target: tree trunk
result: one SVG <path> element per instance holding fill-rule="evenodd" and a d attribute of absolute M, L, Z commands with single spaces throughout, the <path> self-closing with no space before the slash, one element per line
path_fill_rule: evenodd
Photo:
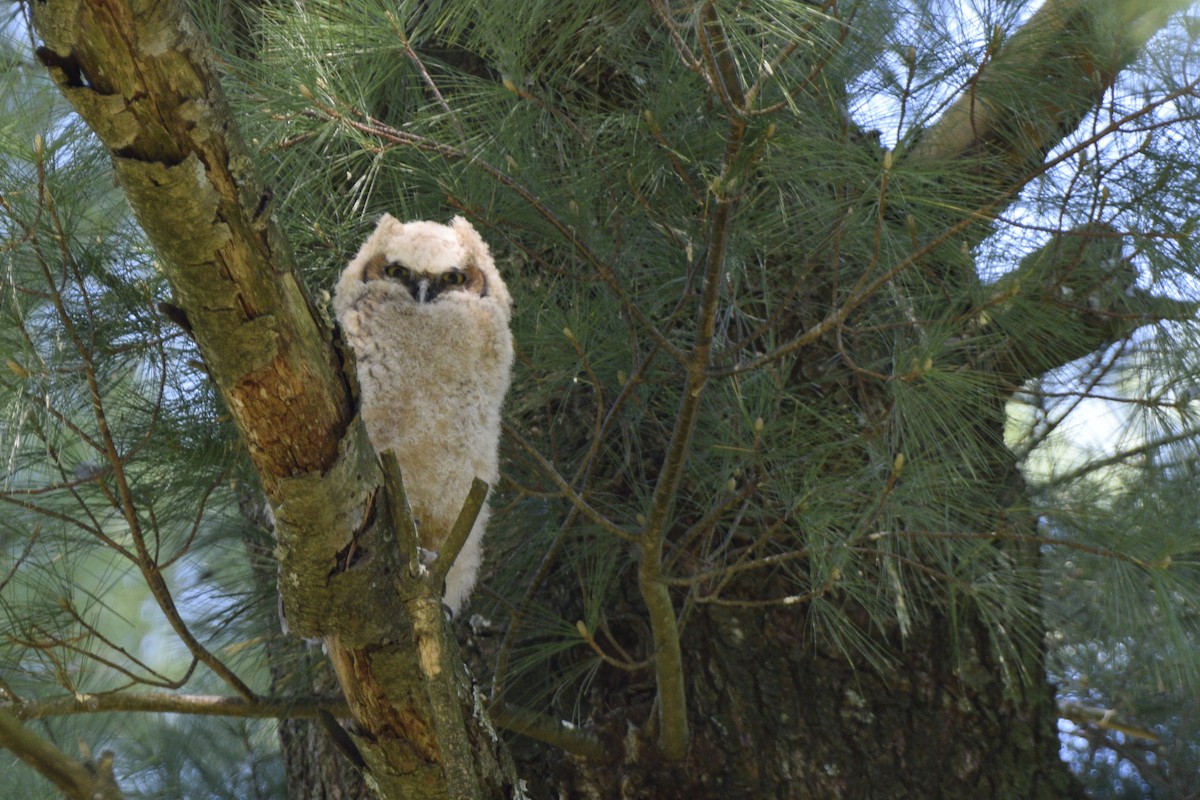
<path fill-rule="evenodd" d="M 1037 676 L 1030 684 L 1007 685 L 1003 676 L 1017 665 L 1002 663 L 981 624 L 938 618 L 902 637 L 897 629 L 878 642 L 891 647 L 895 659 L 885 673 L 855 665 L 832 641 L 814 640 L 809 619 L 795 608 L 712 608 L 697 612 L 685 635 L 692 735 L 685 763 L 668 769 L 653 754 L 653 743 L 626 738 L 625 762 L 618 765 L 574 760 L 524 769 L 552 776 L 534 796 L 700 800 L 736 797 L 800 800 L 926 800 L 970 798 L 1005 800 L 1061 800 L 1085 797 L 1058 753 L 1054 690 Z M 639 706 L 606 721 L 615 733 L 642 722 L 648 706 Z M 1023 668 L 1040 670 L 1042 656 L 1034 650 Z"/>
<path fill-rule="evenodd" d="M 691 736 L 684 763 L 667 769 L 655 752 L 652 726 L 644 739 L 628 735 L 653 714 L 653 695 L 604 696 L 610 715 L 598 723 L 622 752 L 619 765 L 581 761 L 559 762 L 544 796 L 699 799 L 736 797 L 846 800 L 956 798 L 1046 800 L 1084 797 L 1059 754 L 1054 688 L 1046 684 L 1039 595 L 1031 586 L 1011 602 L 1012 609 L 1025 609 L 1002 620 L 984 620 L 970 602 L 908 614 L 899 611 L 885 629 L 835 588 L 822 598 L 849 618 L 857 633 L 837 640 L 817 632 L 826 628 L 805 603 L 765 605 L 755 599 L 786 596 L 795 586 L 785 578 L 768 578 L 723 592 L 730 605 L 697 601 L 682 627 Z M 1010 509 L 1028 508 L 1022 477 L 1002 438 L 1006 395 L 999 391 L 978 397 L 976 436 L 996 444 L 988 469 L 976 464 L 972 480 L 993 497 L 995 540 L 985 545 L 1003 552 L 1000 562 L 1038 563 L 1038 547 L 1005 531 L 1034 534 L 1034 521 L 1026 515 L 1009 517 Z M 882 549 L 871 580 L 889 588 L 888 559 Z M 847 642 L 856 640 L 886 659 L 880 667 L 862 652 L 847 652 Z M 980 520 L 962 522 L 963 531 L 978 530 Z"/>
<path fill-rule="evenodd" d="M 278 723 L 280 751 L 284 766 L 288 797 L 307 800 L 371 800 L 372 796 L 365 782 L 361 767 L 338 747 L 328 727 L 337 720 L 322 721 L 306 718 L 282 718 Z M 268 619 L 267 661 L 270 672 L 270 695 L 278 697 L 304 695 L 334 698 L 340 691 L 325 657 L 314 644 L 284 634 L 278 613 L 271 613 Z M 274 523 L 257 488 L 243 485 L 239 490 L 241 515 L 255 528 L 242 538 L 257 587 L 263 597 L 273 597 L 277 594 L 276 578 L 277 568 L 270 551 L 274 536 Z"/>
<path fill-rule="evenodd" d="M 330 732 L 319 722 L 307 719 L 285 719 L 280 721 L 279 737 L 289 796 L 295 800 L 370 800 L 373 796 L 366 785 L 361 767 L 355 766 L 335 744 Z M 312 691 L 324 695 L 336 690 L 337 684 L 323 658 L 302 651 L 307 646 L 297 640 L 289 639 L 281 642 L 272 654 L 273 692 L 278 691 L 281 683 L 289 690 L 295 689 L 291 682 L 283 683 L 278 664 L 292 664 L 294 668 L 305 672 L 312 670 Z"/>
<path fill-rule="evenodd" d="M 755 600 L 788 594 L 787 581 L 725 594 L 746 601 L 729 605 L 676 602 L 681 611 L 690 740 L 684 762 L 668 769 L 655 751 L 653 695 L 596 693 L 597 723 L 622 750 L 618 765 L 559 761 L 545 796 L 652 798 L 978 798 L 1052 800 L 1083 797 L 1082 789 L 1060 757 L 1054 689 L 1045 680 L 1043 630 L 1037 586 L 1010 581 L 1012 614 L 985 620 L 978 608 L 955 603 L 952 580 L 937 589 L 941 598 L 910 617 L 898 604 L 895 622 L 885 625 L 832 590 L 823 598 L 857 624 L 858 652 L 817 632 L 827 628 L 805 603 L 766 605 Z M 987 223 L 1041 170 L 1046 154 L 1077 126 L 1172 9 L 1122 1 L 1108 3 L 1049 0 L 940 120 L 924 132 L 907 152 L 885 155 L 883 164 L 947 165 L 970 174 L 972 217 L 947 217 L 944 228 L 960 236 L 963 253 L 993 232 Z M 970 431 L 947 425 L 947 434 L 983 444 L 961 476 L 964 497 L 976 497 L 995 517 L 984 522 L 977 509 L 947 509 L 947 535 L 992 536 L 993 553 L 1035 575 L 1040 555 L 1021 475 L 1004 444 L 1005 403 L 1021 383 L 1120 339 L 1155 314 L 1090 317 L 1086 308 L 1063 308 L 1047 302 L 1046 314 L 1079 330 L 1070 350 L 1056 342 L 996 342 L 969 353 L 949 347 L 937 357 L 984 376 L 962 417 Z M 879 351 L 878 341 L 857 352 L 852 332 L 834 346 L 822 327 L 842 298 L 812 298 L 810 316 L 785 330 L 817 332 L 801 355 L 801 385 L 816 385 L 812 406 L 843 410 L 846 420 L 888 420 L 886 388 L 849 372 L 840 380 L 812 364 L 890 364 L 895 352 Z M 949 287 L 979 286 L 973 260 L 929 259 Z M 920 307 L 937 299 L 901 295 L 921 310 L 904 321 L 894 308 L 891 329 L 921 338 L 920 321 L 945 311 Z M 1030 258 L 1013 279 L 1028 292 L 1043 291 L 1046 281 L 1035 274 L 1039 258 Z M 865 495 L 862 464 L 855 464 L 842 481 L 827 475 L 826 486 L 854 486 Z M 882 550 L 871 577 L 885 594 L 890 582 Z M 713 84 L 734 85 L 721 70 L 720 47 L 713 47 Z M 1069 239 L 1077 257 L 1056 256 L 1075 267 L 1088 240 Z M 1187 318 L 1190 309 L 1175 303 L 1158 317 Z M 1037 80 L 1056 86 L 1054 92 L 1028 90 Z M 882 657 L 882 669 L 868 664 L 865 650 Z M 859 234 L 869 240 L 875 222 L 867 219 Z M 863 430 L 856 441 L 872 442 L 873 430 Z M 979 334 L 966 325 L 964 338 Z M 881 530 L 880 537 L 907 533 Z M 902 219 L 901 207 L 886 211 Z"/>
<path fill-rule="evenodd" d="M 1014 691 L 1002 681 L 1007 668 L 990 649 L 986 631 L 940 618 L 902 638 L 894 630 L 887 643 L 900 660 L 884 674 L 856 667 L 828 642 L 813 642 L 803 614 L 785 610 L 771 611 L 715 609 L 702 615 L 692 637 L 696 663 L 692 676 L 693 708 L 698 729 L 689 762 L 701 785 L 722 786 L 722 796 L 798 798 L 1022 798 L 1045 800 L 1082 796 L 1058 756 L 1053 690 L 1039 679 Z M 1025 667 L 1038 670 L 1041 660 L 1035 652 Z M 679 797 L 718 796 L 715 792 Z"/>
<path fill-rule="evenodd" d="M 98 0 L 50 0 L 31 5 L 33 25 L 45 43 L 36 53 L 60 89 L 108 149 L 119 180 L 139 222 L 160 257 L 179 316 L 186 321 L 275 510 L 282 605 L 293 635 L 322 639 L 355 721 L 347 737 L 367 764 L 380 797 L 506 796 L 513 779 L 501 743 L 475 715 L 482 712 L 442 621 L 439 590 L 418 581 L 397 538 L 398 498 L 384 486 L 383 474 L 356 410 L 356 399 L 342 357 L 291 266 L 290 254 L 270 213 L 270 195 L 259 183 L 226 103 L 207 44 L 181 4 Z M 197 657 L 251 704 L 258 696 L 214 655 L 196 646 Z"/>

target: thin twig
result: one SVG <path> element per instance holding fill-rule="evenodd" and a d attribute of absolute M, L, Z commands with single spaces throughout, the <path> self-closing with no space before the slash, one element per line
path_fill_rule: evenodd
<path fill-rule="evenodd" d="M 41 525 L 34 525 L 30 533 L 24 537 L 25 541 L 24 547 L 13 563 L 7 574 L 0 581 L 0 592 L 2 592 L 7 585 L 16 574 L 19 568 L 26 562 L 41 534 Z"/>
<path fill-rule="evenodd" d="M 1126 553 L 1063 538 L 1018 534 L 1002 531 L 971 532 L 967 531 L 933 531 L 897 530 L 876 532 L 863 537 L 870 542 L 888 538 L 1001 541 L 1009 541 L 1040 546 L 1061 547 L 1113 559 L 1127 563 L 1146 571 L 1154 569 L 1155 565 Z"/>
<path fill-rule="evenodd" d="M 412 47 L 410 39 L 394 13 L 389 10 L 385 14 L 402 45 L 409 60 L 415 67 L 441 107 L 446 113 L 459 136 L 465 143 L 466 134 L 457 116 L 448 104 L 416 50 Z"/>
<path fill-rule="evenodd" d="M 444 543 L 431 570 L 435 585 L 440 586 L 445 580 L 446 576 L 470 534 L 487 497 L 489 484 L 475 476 L 472 481 L 468 494 Z"/>
<path fill-rule="evenodd" d="M 421 563 L 419 549 L 419 537 L 404 486 L 402 471 L 394 451 L 386 450 L 381 455 L 381 464 L 392 522 L 400 545 L 404 550 L 407 563 L 411 573 L 415 575 Z"/>
<path fill-rule="evenodd" d="M 586 518 L 608 532 L 625 541 L 637 542 L 639 538 L 620 527 L 594 508 L 570 486 L 549 461 L 518 431 L 509 424 L 504 422 L 503 427 L 504 434 L 515 441 L 535 462 L 547 477 L 558 487 L 561 494 Z"/>
<path fill-rule="evenodd" d="M 111 432 L 95 368 L 92 349 L 86 344 L 67 310 L 60 289 L 47 265 L 42 263 L 42 271 L 56 313 L 64 327 L 64 331 L 81 359 L 90 402 L 104 454 L 109 463 L 117 489 L 120 510 L 128 526 L 137 556 L 136 561 L 160 609 L 172 628 L 194 657 L 210 668 L 244 698 L 254 699 L 254 692 L 234 672 L 196 639 L 179 613 L 158 565 L 154 563 L 147 548 L 135 500 L 125 472 L 125 462 L 117 450 L 115 438 Z M 50 216 L 58 233 L 57 243 L 64 266 L 73 261 L 62 226 L 54 207 L 50 205 Z"/>
<path fill-rule="evenodd" d="M 583 620 L 578 620 L 575 625 L 577 631 L 585 642 L 601 660 L 607 664 L 623 671 L 632 672 L 639 671 L 647 668 L 653 664 L 653 659 L 648 659 L 638 662 L 625 661 L 615 658 L 604 651 L 588 629 Z"/>
<path fill-rule="evenodd" d="M 189 680 L 197 664 L 197 659 L 193 658 L 187 669 L 179 679 L 173 680 L 154 669 L 111 640 L 92 624 L 86 621 L 70 601 L 66 598 L 61 598 L 59 605 L 90 637 L 98 640 L 107 647 L 123 656 L 137 667 L 154 678 L 139 676 L 92 651 L 82 648 L 78 648 L 64 640 L 55 640 L 53 645 L 65 647 L 106 666 L 140 684 L 170 689 L 180 688 Z"/>
<path fill-rule="evenodd" d="M 1148 441 L 1138 446 L 1123 450 L 1105 458 L 1096 460 L 1052 478 L 1044 483 L 1038 485 L 1038 488 L 1054 488 L 1070 483 L 1098 470 L 1113 466 L 1129 459 L 1146 454 L 1154 450 L 1172 445 L 1178 442 L 1200 437 L 1200 429 L 1190 428 L 1174 434 Z"/>
<path fill-rule="evenodd" d="M 1115 710 L 1090 707 L 1075 703 L 1061 701 L 1058 705 L 1058 715 L 1080 725 L 1092 726 L 1157 743 L 1161 741 L 1161 737 L 1153 731 L 1124 722 Z"/>
<path fill-rule="evenodd" d="M 185 555 L 189 550 L 200 529 L 209 496 L 224 482 L 225 476 L 221 475 L 206 488 L 199 499 L 190 530 L 184 541 L 176 551 L 174 555 L 160 563 L 160 569 L 168 568 Z"/>
<path fill-rule="evenodd" d="M 552 745 L 568 753 L 597 762 L 609 761 L 612 755 L 607 747 L 593 734 L 562 721 L 524 709 L 515 708 L 493 702 L 488 708 L 489 718 L 497 727 L 524 735 Z"/>

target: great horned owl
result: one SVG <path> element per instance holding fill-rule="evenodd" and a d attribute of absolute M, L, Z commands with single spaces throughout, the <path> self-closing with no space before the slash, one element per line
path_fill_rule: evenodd
<path fill-rule="evenodd" d="M 501 406 L 510 382 L 513 351 L 510 330 L 511 298 L 481 237 L 466 219 L 456 216 L 448 226 L 426 221 L 403 223 L 386 214 L 339 278 L 332 303 L 346 339 L 355 353 L 362 400 L 361 413 L 375 451 L 395 451 L 424 550 L 440 550 L 467 495 L 473 478 L 478 477 L 494 487 L 497 480 Z M 486 502 L 464 546 L 447 575 L 444 602 L 456 616 L 473 588 L 482 557 L 482 538 L 489 514 Z"/>

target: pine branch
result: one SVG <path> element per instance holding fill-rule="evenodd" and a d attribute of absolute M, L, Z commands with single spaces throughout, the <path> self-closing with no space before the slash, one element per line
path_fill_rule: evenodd
<path fill-rule="evenodd" d="M 415 610 L 400 601 L 391 579 L 404 567 L 391 520 L 376 511 L 383 479 L 330 334 L 295 274 L 287 248 L 269 212 L 270 193 L 258 183 L 219 85 L 208 46 L 179 2 L 143 3 L 130 0 L 50 0 L 32 5 L 34 27 L 46 43 L 36 52 L 57 85 L 108 149 L 119 180 L 141 226 L 156 249 L 178 306 L 186 315 L 211 376 L 242 437 L 276 514 L 284 612 L 294 633 L 322 636 L 360 734 L 356 738 L 380 797 L 497 793 L 516 779 L 502 763 L 502 744 L 479 726 L 463 727 L 475 709 L 456 649 L 422 650 L 422 626 L 441 625 L 440 604 Z M 159 574 L 146 575 L 165 610 L 171 607 Z M 435 698 L 421 675 L 440 675 Z"/>
<path fill-rule="evenodd" d="M 612 266 L 598 255 L 566 222 L 525 184 L 474 154 L 416 134 L 389 126 L 360 112 L 350 111 L 344 113 L 336 107 L 317 101 L 308 89 L 301 89 L 311 99 L 316 112 L 364 134 L 370 135 L 388 143 L 410 147 L 451 159 L 469 162 L 493 180 L 515 192 L 533 210 L 559 232 L 572 247 L 596 272 L 620 300 L 624 309 L 652 336 L 662 349 L 678 360 L 682 360 L 683 354 L 633 300 Z"/>
<path fill-rule="evenodd" d="M 559 473 L 549 461 L 522 434 L 509 424 L 503 424 L 503 431 L 505 435 L 516 442 L 537 464 L 558 488 L 562 497 L 569 501 L 580 514 L 601 528 L 624 541 L 635 542 L 638 538 L 621 528 L 599 511 L 586 502 Z"/>
<path fill-rule="evenodd" d="M 1003 342 L 987 351 L 978 361 L 1005 376 L 1014 391 L 1023 382 L 1127 338 L 1140 326 L 1169 320 L 1186 321 L 1195 316 L 1199 303 L 1155 296 L 1136 286 L 1137 272 L 1122 254 L 1123 236 L 1104 223 L 1092 223 L 1073 230 L 1057 233 L 1048 243 L 1022 259 L 1017 269 L 1003 277 L 993 288 L 997 301 L 981 316 L 979 329 L 986 332 L 993 323 L 1005 332 L 1018 329 L 1029 305 L 1038 304 L 1045 330 L 1076 331 L 1074 336 L 1059 336 L 1051 343 L 1032 337 L 1005 336 Z M 1016 306 L 1018 322 L 1007 326 L 1006 318 Z"/>
<path fill-rule="evenodd" d="M 559 748 L 576 756 L 598 762 L 610 761 L 612 755 L 607 747 L 591 733 L 577 729 L 563 722 L 526 710 L 493 703 L 488 709 L 490 718 L 497 727 L 533 738 Z"/>
<path fill-rule="evenodd" d="M 1052 477 L 1038 488 L 1044 490 L 1051 490 L 1068 485 L 1084 477 L 1130 460 L 1150 454 L 1180 442 L 1191 440 L 1200 435 L 1200 428 L 1188 427 L 1175 433 L 1151 439 L 1136 446 L 1122 449 L 1104 458 L 1092 460 L 1076 468 Z"/>
<path fill-rule="evenodd" d="M 193 695 L 164 692 L 119 692 L 111 694 L 91 695 L 76 694 L 35 701 L 27 701 L 7 708 L 16 719 L 23 721 L 69 715 L 114 712 L 141 713 L 174 713 L 201 716 L 221 716 L 243 718 L 317 718 L 319 712 L 324 711 L 343 718 L 351 715 L 344 701 L 340 698 L 302 697 L 262 697 L 249 701 L 241 697 L 210 695 Z"/>
<path fill-rule="evenodd" d="M 1082 726 L 1091 726 L 1156 743 L 1162 739 L 1158 734 L 1145 728 L 1128 723 L 1115 710 L 1090 707 L 1075 703 L 1063 702 L 1058 704 L 1058 713 L 1062 717 Z"/>
<path fill-rule="evenodd" d="M 638 574 L 639 587 L 646 607 L 654 641 L 654 665 L 658 691 L 659 743 L 666 759 L 679 762 L 685 757 L 689 734 L 689 727 L 683 663 L 676 612 L 662 572 L 663 546 L 690 449 L 711 361 L 720 289 L 720 276 L 728 252 L 731 221 L 741 195 L 736 185 L 742 174 L 734 166 L 739 157 L 746 132 L 744 96 L 729 50 L 725 32 L 712 4 L 705 4 L 696 27 L 711 85 L 730 118 L 723 170 L 712 186 L 714 206 L 703 265 L 703 279 L 695 337 L 685 362 L 686 373 L 680 405 L 660 473 L 655 484 L 646 521 L 638 542 L 641 553 Z"/>
<path fill-rule="evenodd" d="M 21 724 L 20 720 L 8 711 L 0 707 L 0 745 L 28 764 L 49 780 L 65 795 L 76 800 L 120 800 L 124 797 L 116 783 L 113 771 L 113 757 L 111 752 L 102 753 L 99 761 L 82 764 L 67 756 L 50 742 L 34 733 Z"/>
<path fill-rule="evenodd" d="M 133 554 L 113 543 L 113 548 L 127 557 L 137 566 L 161 611 L 174 632 L 196 660 L 202 662 L 246 700 L 254 700 L 254 692 L 236 673 L 198 640 L 177 610 L 173 596 L 162 574 L 163 567 L 148 548 L 146 533 L 125 467 L 129 453 L 120 453 L 111 428 L 104 394 L 101 390 L 93 344 L 75 323 L 64 302 L 62 280 L 56 278 L 46 260 L 39 252 L 38 262 L 49 297 L 68 340 L 78 356 L 97 433 L 94 444 L 109 468 L 117 490 L 108 499 L 125 520 L 134 549 Z M 64 270 L 78 288 L 86 283 L 81 270 L 70 250 L 64 225 L 56 207 L 44 201 L 46 215 L 55 233 L 53 244 Z M 161 407 L 161 394 L 166 372 L 164 368 L 159 385 L 159 397 L 154 407 Z M 88 303 L 88 294 L 82 292 L 83 302 Z"/>
<path fill-rule="evenodd" d="M 975 164 L 984 180 L 981 205 L 1016 195 L 1016 191 L 1038 173 L 1044 157 L 1089 114 L 1122 69 L 1132 62 L 1153 34 L 1163 27 L 1174 12 L 1191 5 L 1191 0 L 1146 3 L 1142 0 L 1048 0 L 1012 38 L 997 48 L 994 55 L 938 120 L 922 132 L 905 157 L 909 164 L 935 164 L 956 161 Z"/>

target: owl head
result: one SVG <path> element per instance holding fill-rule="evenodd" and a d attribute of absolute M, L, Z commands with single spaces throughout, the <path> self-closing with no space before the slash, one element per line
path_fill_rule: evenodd
<path fill-rule="evenodd" d="M 507 309 L 512 305 L 507 290 L 495 267 L 487 246 L 472 225 L 461 216 L 454 217 L 449 225 L 426 221 L 400 222 L 390 215 L 384 214 L 371 235 L 342 275 L 341 284 L 386 282 L 393 287 L 402 287 L 405 292 L 397 294 L 419 305 L 432 304 L 466 296 L 491 298 Z"/>

